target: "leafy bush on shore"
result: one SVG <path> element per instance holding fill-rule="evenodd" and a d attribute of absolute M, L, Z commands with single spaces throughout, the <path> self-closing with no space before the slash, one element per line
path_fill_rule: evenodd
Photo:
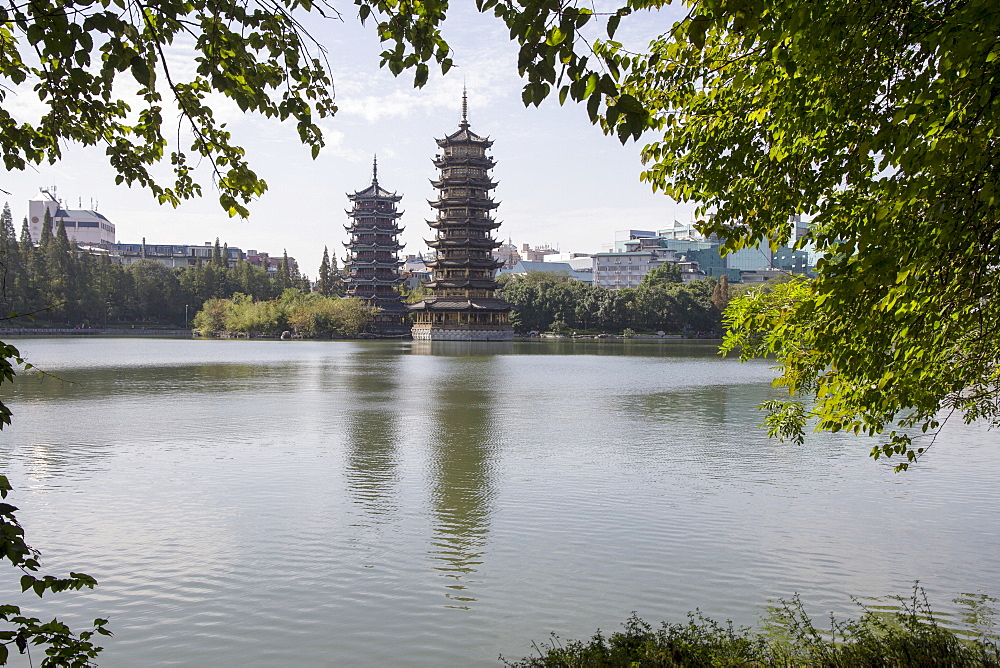
<path fill-rule="evenodd" d="M 687 623 L 665 623 L 657 630 L 634 615 L 625 622 L 621 631 L 605 636 L 599 631 L 587 641 L 576 640 L 563 643 L 553 634 L 550 641 L 534 645 L 537 655 L 510 662 L 501 657 L 505 665 L 515 667 L 635 667 L 818 666 L 831 668 L 865 666 L 910 666 L 987 667 L 1000 666 L 1000 652 L 996 636 L 979 627 L 975 634 L 944 628 L 931 611 L 921 590 L 916 588 L 910 601 L 898 599 L 900 605 L 892 612 L 863 606 L 860 619 L 844 621 L 831 620 L 831 631 L 818 631 L 797 597 L 773 609 L 763 631 L 734 627 L 732 623 L 720 624 L 697 613 L 690 614 Z"/>
<path fill-rule="evenodd" d="M 248 295 L 237 294 L 231 299 L 209 299 L 194 317 L 194 328 L 200 335 L 209 336 L 219 334 L 277 336 L 286 330 L 307 338 L 334 337 L 352 337 L 360 333 L 373 314 L 373 310 L 360 300 L 323 296 L 317 293 L 305 294 L 293 289 L 288 289 L 276 300 L 256 301 Z"/>

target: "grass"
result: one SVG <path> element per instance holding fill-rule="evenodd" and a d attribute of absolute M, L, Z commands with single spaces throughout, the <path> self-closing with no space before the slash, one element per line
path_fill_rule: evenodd
<path fill-rule="evenodd" d="M 619 631 L 606 636 L 599 631 L 589 640 L 563 642 L 553 634 L 548 642 L 534 645 L 535 654 L 515 661 L 500 660 L 509 667 L 655 667 L 804 666 L 828 668 L 945 666 L 950 667 L 1000 667 L 1000 650 L 992 630 L 993 611 L 986 602 L 996 602 L 984 596 L 971 598 L 970 613 L 959 620 L 964 628 L 958 631 L 945 626 L 931 610 L 923 591 L 915 586 L 910 600 L 894 597 L 898 606 L 869 606 L 858 602 L 863 614 L 858 619 L 843 621 L 832 619 L 830 631 L 818 630 L 797 597 L 772 609 L 761 631 L 719 623 L 694 612 L 688 615 L 687 623 L 664 623 L 656 629 L 633 614 Z"/>

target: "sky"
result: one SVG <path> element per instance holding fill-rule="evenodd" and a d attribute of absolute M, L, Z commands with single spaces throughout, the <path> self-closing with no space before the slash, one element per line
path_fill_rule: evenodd
<path fill-rule="evenodd" d="M 695 205 L 678 204 L 639 181 L 641 143 L 622 144 L 590 124 L 583 104 L 558 105 L 555 95 L 537 108 L 524 108 L 516 65 L 517 50 L 502 23 L 456 2 L 443 29 L 457 64 L 445 77 L 433 72 L 425 87 L 414 90 L 408 71 L 397 78 L 378 66 L 381 47 L 372 21 L 363 26 L 346 12 L 343 19 L 310 22 L 309 31 L 327 49 L 339 112 L 320 122 L 327 144 L 316 160 L 298 140 L 294 125 L 243 113 L 222 101 L 212 110 L 227 123 L 235 142 L 246 148 L 251 167 L 268 182 L 268 192 L 250 205 L 250 219 L 230 218 L 220 206 L 207 169 L 198 170 L 205 196 L 174 207 L 159 205 L 146 189 L 115 185 L 115 175 L 102 150 L 69 145 L 61 162 L 4 174 L 1 184 L 19 230 L 29 200 L 42 187 L 55 186 L 67 209 L 93 207 L 116 224 L 119 243 L 200 244 L 218 239 L 233 246 L 296 257 L 302 272 L 315 278 L 325 245 L 343 262 L 348 194 L 370 185 L 373 156 L 378 155 L 379 184 L 401 195 L 404 254 L 422 252 L 433 231 L 424 222 L 434 214 L 426 201 L 436 196 L 429 182 L 437 173 L 431 161 L 439 149 L 434 140 L 456 131 L 460 122 L 462 90 L 467 89 L 471 130 L 493 140 L 495 199 L 499 201 L 497 238 L 517 244 L 546 245 L 568 252 L 598 252 L 621 229 L 660 229 L 675 220 L 690 222 Z M 670 6 L 658 12 L 636 14 L 623 21 L 616 39 L 638 48 L 670 28 L 681 10 Z M 14 91 L 4 107 L 30 115 L 33 102 L 30 93 Z M 181 72 L 191 66 L 176 52 L 170 66 Z"/>

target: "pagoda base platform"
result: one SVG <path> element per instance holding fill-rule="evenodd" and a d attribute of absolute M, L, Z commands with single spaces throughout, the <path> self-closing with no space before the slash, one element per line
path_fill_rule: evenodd
<path fill-rule="evenodd" d="M 509 326 L 489 329 L 485 328 L 464 328 L 452 326 L 417 324 L 411 330 L 413 340 L 418 341 L 511 341 L 514 337 L 513 329 Z"/>

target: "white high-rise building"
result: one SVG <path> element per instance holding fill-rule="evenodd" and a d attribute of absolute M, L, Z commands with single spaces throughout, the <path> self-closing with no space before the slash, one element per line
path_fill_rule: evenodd
<path fill-rule="evenodd" d="M 46 210 L 52 221 L 52 230 L 54 234 L 61 220 L 64 225 L 69 239 L 81 245 L 106 246 L 115 243 L 116 238 L 115 225 L 95 210 L 73 210 L 65 209 L 60 201 L 55 196 L 55 187 L 50 188 L 41 188 L 39 193 L 29 200 L 28 215 L 29 231 L 32 241 L 36 243 L 40 241 Z"/>

